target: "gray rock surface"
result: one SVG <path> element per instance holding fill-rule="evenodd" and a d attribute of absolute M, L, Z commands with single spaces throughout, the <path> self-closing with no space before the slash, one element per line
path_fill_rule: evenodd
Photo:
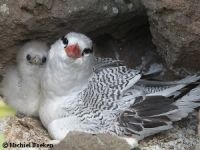
<path fill-rule="evenodd" d="M 153 41 L 156 46 L 159 53 L 167 63 L 169 67 L 178 68 L 184 70 L 184 68 L 190 71 L 200 70 L 200 38 L 200 0 L 142 0 L 143 4 L 147 9 Z"/>
<path fill-rule="evenodd" d="M 4 131 L 5 126 L 6 128 L 7 123 L 7 119 L 3 118 L 5 119 L 0 119 L 0 133 L 1 135 Z"/>
<path fill-rule="evenodd" d="M 197 131 L 198 129 L 198 134 L 200 137 L 200 110 L 199 108 L 197 117 L 198 123 L 198 128 Z M 200 146 L 200 143 L 199 144 Z"/>
<path fill-rule="evenodd" d="M 117 137 L 105 134 L 93 135 L 84 133 L 74 132 L 70 132 L 63 141 L 57 145 L 53 146 L 55 147 L 51 149 L 54 150 L 65 150 L 63 149 L 70 150 L 130 150 L 130 148 L 129 146 L 124 140 L 120 139 Z"/>
<path fill-rule="evenodd" d="M 4 125 L 4 127 L 3 131 L 5 135 L 5 138 L 6 142 L 23 143 L 28 143 L 32 142 L 40 144 L 41 143 L 47 143 L 50 141 L 50 137 L 49 137 L 47 132 L 43 127 L 41 123 L 38 119 L 26 117 L 19 118 L 17 117 L 11 117 L 6 119 L 6 125 Z"/>

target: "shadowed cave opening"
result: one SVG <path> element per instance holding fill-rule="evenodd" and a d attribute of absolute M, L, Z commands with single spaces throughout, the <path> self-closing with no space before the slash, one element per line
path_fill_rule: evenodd
<path fill-rule="evenodd" d="M 159 55 L 156 50 L 156 46 L 153 44 L 152 40 L 152 36 L 150 30 L 149 22 L 147 17 L 143 17 L 145 18 L 141 24 L 137 26 L 133 26 L 129 31 L 124 34 L 122 34 L 123 36 L 116 37 L 111 34 L 107 33 L 98 36 L 93 39 L 95 51 L 95 55 L 101 57 L 111 57 L 111 58 L 123 60 L 127 66 L 131 68 L 140 70 L 143 72 L 153 72 L 157 70 L 160 70 L 161 74 L 155 77 L 156 79 L 171 80 L 179 78 L 175 73 L 167 68 L 166 64 L 162 58 Z"/>

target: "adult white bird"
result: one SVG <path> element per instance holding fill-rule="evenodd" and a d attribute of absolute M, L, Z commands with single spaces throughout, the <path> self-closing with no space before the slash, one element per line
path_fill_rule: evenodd
<path fill-rule="evenodd" d="M 41 76 L 43 72 L 44 68 L 46 64 L 48 52 L 48 47 L 44 42 L 36 41 L 31 41 L 23 45 L 19 51 L 18 51 L 16 60 L 17 64 L 13 66 L 8 67 L 5 74 L 0 86 L 0 93 L 4 98 L 6 102 L 7 103 L 11 106 L 18 112 L 21 114 L 29 116 L 39 116 L 38 110 L 39 108 L 39 103 L 41 91 L 40 90 L 40 86 Z"/>
<path fill-rule="evenodd" d="M 138 140 L 142 139 L 147 136 L 172 128 L 172 121 L 177 121 L 186 116 L 195 108 L 199 106 L 200 90 L 196 81 L 200 79 L 200 76 L 191 76 L 179 81 L 169 82 L 153 81 L 142 79 L 139 71 L 128 68 L 118 61 L 110 59 L 96 60 L 93 54 L 92 45 L 92 41 L 85 35 L 78 33 L 71 32 L 62 38 L 58 40 L 51 46 L 48 58 L 48 62 L 44 72 L 42 82 L 43 100 L 39 111 L 41 120 L 44 125 L 53 139 L 60 140 L 64 138 L 69 131 L 80 131 L 92 133 L 106 133 L 123 137 L 132 147 L 136 146 Z"/>

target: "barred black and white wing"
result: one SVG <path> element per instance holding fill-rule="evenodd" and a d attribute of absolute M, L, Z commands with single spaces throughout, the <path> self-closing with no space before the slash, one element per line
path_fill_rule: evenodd
<path fill-rule="evenodd" d="M 171 123 L 170 119 L 165 116 L 171 114 L 178 111 L 178 107 L 173 104 L 174 100 L 161 96 L 150 96 L 146 97 L 145 93 L 141 90 L 134 89 L 135 84 L 139 81 L 141 76 L 139 72 L 135 70 L 131 70 L 124 66 L 120 66 L 118 67 L 110 67 L 102 69 L 100 72 L 94 72 L 90 79 L 89 78 L 88 86 L 81 94 L 80 99 L 83 103 L 84 107 L 80 110 L 84 110 L 84 112 L 79 112 L 78 116 L 84 118 L 84 122 L 90 122 L 90 126 L 92 120 L 95 120 L 96 126 L 94 130 L 101 132 L 107 132 L 112 134 L 134 136 L 140 138 L 171 128 Z"/>
<path fill-rule="evenodd" d="M 107 67 L 112 67 L 117 66 L 115 67 L 119 66 L 123 66 L 125 65 L 124 61 L 120 60 L 118 60 L 110 58 L 104 58 L 96 57 L 94 66 L 94 70 L 99 71 Z M 162 71 L 163 70 L 156 70 L 156 71 L 148 73 L 142 73 L 142 77 L 140 78 L 145 79 L 150 79 L 159 75 Z M 142 72 L 141 70 L 140 72 Z"/>
<path fill-rule="evenodd" d="M 136 93 L 130 98 L 123 102 L 121 101 L 121 97 L 123 97 L 123 94 L 139 80 L 141 76 L 138 71 L 129 69 L 125 66 L 119 66 L 117 67 L 107 67 L 99 71 L 94 70 L 93 74 L 91 76 L 88 81 L 87 87 L 81 92 L 77 95 L 75 102 L 70 105 L 65 107 L 65 111 L 69 112 L 79 118 L 84 125 L 86 129 L 93 133 L 106 132 L 111 132 L 110 127 L 110 123 L 115 123 L 117 118 L 123 106 L 125 108 L 130 105 L 130 101 L 134 101 L 137 95 L 141 96 L 141 93 Z M 117 134 L 114 131 L 113 134 Z"/>
<path fill-rule="evenodd" d="M 124 62 L 120 60 L 116 60 L 111 58 L 101 58 L 97 57 L 95 61 L 95 63 L 93 69 L 96 73 L 101 71 L 102 70 L 106 68 L 117 67 L 122 66 L 126 67 L 124 66 Z"/>
<path fill-rule="evenodd" d="M 96 71 L 95 69 L 94 71 L 88 82 L 88 85 L 86 89 L 82 92 L 82 96 L 81 98 L 85 105 L 98 109 L 104 109 L 102 110 L 108 109 L 112 109 L 113 105 L 117 105 L 117 103 L 123 96 L 123 94 L 139 80 L 141 76 L 139 72 L 138 71 L 129 69 L 125 66 L 120 66 L 116 67 L 109 67 L 103 68 L 100 72 L 98 67 Z"/>
<path fill-rule="evenodd" d="M 76 99 L 72 105 L 68 106 L 66 110 L 80 119 L 85 131 L 93 133 L 108 133 L 123 136 L 134 136 L 139 139 L 143 139 L 144 137 L 172 128 L 172 121 L 176 121 L 188 115 L 192 110 L 200 105 L 199 103 L 195 107 L 195 102 L 199 102 L 200 95 L 198 93 L 200 90 L 193 90 L 190 94 L 190 90 L 197 87 L 189 85 L 199 85 L 196 83 L 200 78 L 200 76 L 192 76 L 179 81 L 172 82 L 150 81 L 152 80 L 141 79 L 141 75 L 139 71 L 127 68 L 120 61 L 109 59 L 103 62 L 101 62 L 94 67 L 94 70 L 88 81 L 86 88 L 75 97 Z"/>

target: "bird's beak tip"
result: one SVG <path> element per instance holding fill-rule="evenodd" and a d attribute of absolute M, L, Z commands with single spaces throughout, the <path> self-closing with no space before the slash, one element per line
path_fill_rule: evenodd
<path fill-rule="evenodd" d="M 81 57 L 81 52 L 79 47 L 78 44 L 72 44 L 74 45 L 70 45 L 65 48 L 65 51 L 69 58 L 70 57 L 76 59 Z"/>

